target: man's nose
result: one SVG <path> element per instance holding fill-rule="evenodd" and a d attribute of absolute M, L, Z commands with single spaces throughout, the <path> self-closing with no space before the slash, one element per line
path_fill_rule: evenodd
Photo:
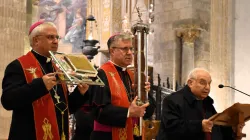
<path fill-rule="evenodd" d="M 210 84 L 206 84 L 205 89 L 211 90 L 210 89 Z"/>
<path fill-rule="evenodd" d="M 133 54 L 135 52 L 131 50 L 133 49 L 128 49 L 128 53 L 127 51 L 128 54 Z"/>
<path fill-rule="evenodd" d="M 54 43 L 58 44 L 59 40 L 60 39 L 54 39 L 53 42 Z"/>

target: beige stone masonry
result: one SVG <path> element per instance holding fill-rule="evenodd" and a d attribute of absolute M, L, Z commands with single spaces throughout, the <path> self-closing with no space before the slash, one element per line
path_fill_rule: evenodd
<path fill-rule="evenodd" d="M 24 53 L 24 38 L 26 30 L 26 0 L 0 0 L 0 80 L 0 85 L 2 85 L 2 80 L 4 73 L 4 71 L 8 63 L 9 63 Z M 9 131 L 9 129 L 11 118 L 11 112 L 5 110 L 0 104 L 0 135 L 0 139 L 7 139 Z M 0 96 L 2 93 L 2 87 L 0 90 Z"/>

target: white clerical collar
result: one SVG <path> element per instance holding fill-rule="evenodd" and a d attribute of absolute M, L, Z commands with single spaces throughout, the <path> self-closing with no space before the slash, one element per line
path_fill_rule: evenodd
<path fill-rule="evenodd" d="M 34 52 L 46 58 L 46 63 L 49 63 L 51 60 L 51 58 L 44 56 L 37 52 L 38 51 L 33 50 Z"/>
<path fill-rule="evenodd" d="M 123 70 L 121 71 L 126 71 L 127 68 L 126 67 L 122 67 L 116 64 L 110 60 L 108 60 L 116 66 L 121 68 Z"/>
<path fill-rule="evenodd" d="M 47 57 L 46 62 L 47 63 L 49 63 L 51 60 L 51 58 Z"/>

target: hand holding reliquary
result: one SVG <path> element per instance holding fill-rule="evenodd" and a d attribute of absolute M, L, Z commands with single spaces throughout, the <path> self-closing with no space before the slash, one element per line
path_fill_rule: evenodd
<path fill-rule="evenodd" d="M 50 50 L 51 57 L 53 61 L 59 69 L 61 71 L 57 71 L 58 79 L 59 77 L 59 82 L 63 82 L 67 84 L 70 84 L 75 85 L 81 83 L 85 83 L 91 85 L 97 85 L 104 86 L 104 84 L 97 74 L 97 71 L 85 56 L 81 55 L 69 54 L 60 53 L 56 52 L 51 52 Z"/>

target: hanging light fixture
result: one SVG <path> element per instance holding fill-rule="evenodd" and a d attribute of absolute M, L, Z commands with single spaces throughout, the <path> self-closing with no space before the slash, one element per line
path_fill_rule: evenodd
<path fill-rule="evenodd" d="M 94 57 L 94 56 L 98 54 L 98 50 L 100 47 L 101 46 L 96 46 L 97 43 L 99 43 L 99 41 L 94 39 L 93 34 L 94 36 L 93 31 L 94 31 L 93 28 L 93 24 L 95 24 L 95 28 L 97 29 L 97 23 L 95 18 L 92 14 L 92 0 L 90 2 L 90 14 L 87 18 L 87 24 L 89 21 L 89 33 L 88 37 L 84 40 L 83 41 L 85 45 L 83 46 L 82 47 L 82 53 L 91 61 Z"/>

